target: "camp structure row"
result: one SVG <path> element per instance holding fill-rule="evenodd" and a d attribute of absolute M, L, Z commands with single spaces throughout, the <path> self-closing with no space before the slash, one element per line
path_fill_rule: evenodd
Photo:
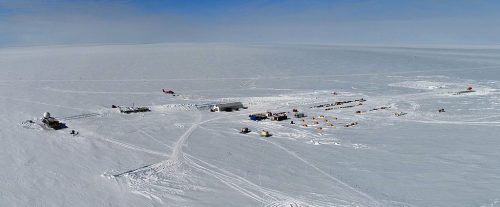
<path fill-rule="evenodd" d="M 315 106 L 311 106 L 310 108 L 324 108 L 328 107 L 339 106 L 349 103 L 357 102 L 360 103 L 367 101 L 366 99 L 362 98 L 360 99 L 351 100 L 345 101 L 339 101 L 332 103 L 323 104 Z"/>
<path fill-rule="evenodd" d="M 455 92 L 452 93 L 452 95 L 460 95 L 470 93 L 476 92 L 470 85 L 466 90 Z"/>
<path fill-rule="evenodd" d="M 249 115 L 250 120 L 256 121 L 260 121 L 266 119 L 270 119 L 274 121 L 282 121 L 288 119 L 287 114 L 286 112 L 273 113 L 271 112 L 267 112 L 265 113 L 258 113 Z"/>
<path fill-rule="evenodd" d="M 276 121 L 281 121 L 286 120 L 288 119 L 287 114 L 286 112 L 280 112 L 278 113 L 273 113 L 271 117 L 270 118 L 271 120 Z"/>
<path fill-rule="evenodd" d="M 245 109 L 248 107 L 244 107 L 242 103 L 240 102 L 233 102 L 229 103 L 225 103 L 215 104 L 211 106 L 210 111 L 213 112 L 220 112 L 224 111 L 226 112 L 237 111 L 240 109 Z"/>

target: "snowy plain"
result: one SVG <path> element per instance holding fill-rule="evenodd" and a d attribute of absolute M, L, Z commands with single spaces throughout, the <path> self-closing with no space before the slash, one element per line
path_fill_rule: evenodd
<path fill-rule="evenodd" d="M 2 115 L 0 134 L 0 206 L 342 206 L 500 206 L 500 48 L 437 48 L 287 45 L 207 44 L 146 44 L 139 45 L 56 46 L 7 48 L 0 49 L 0 111 Z M 268 111 L 289 112 L 294 108 L 305 113 L 308 127 L 304 127 L 299 119 L 276 122 L 268 120 L 257 122 L 248 120 L 248 114 Z M 40 117 L 47 110 L 67 124 L 67 129 L 52 131 L 25 128 L 20 124 L 25 120 Z M 200 106 L 239 100 L 249 108 L 233 112 L 212 113 Z M 147 106 L 153 111 L 139 114 L 122 114 L 111 108 L 111 104 Z M 327 110 L 313 106 L 365 98 L 363 105 Z M 161 88 L 173 89 L 180 96 L 169 96 L 162 93 Z M 266 138 L 259 137 L 257 131 L 267 129 L 273 136 Z M 470 86 L 474 88 L 474 93 L 452 95 Z M 252 132 L 248 134 L 238 134 L 240 127 L 248 127 Z M 320 117 L 317 124 L 310 118 L 324 115 L 331 127 Z M 70 136 L 70 129 L 78 130 L 79 136 Z M 351 128 L 343 125 L 353 122 L 359 123 Z M 404 116 L 394 116 L 398 112 L 406 112 Z M 440 108 L 446 109 L 446 113 L 437 113 Z M 370 110 L 386 106 L 384 110 Z"/>

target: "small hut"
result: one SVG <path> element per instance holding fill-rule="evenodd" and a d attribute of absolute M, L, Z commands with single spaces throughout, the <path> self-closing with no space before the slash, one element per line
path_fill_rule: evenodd
<path fill-rule="evenodd" d="M 260 134 L 261 137 L 269 137 L 270 135 L 270 133 L 266 130 L 261 130 L 259 134 Z"/>

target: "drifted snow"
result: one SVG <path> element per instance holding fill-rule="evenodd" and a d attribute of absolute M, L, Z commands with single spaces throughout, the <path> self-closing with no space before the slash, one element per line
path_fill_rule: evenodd
<path fill-rule="evenodd" d="M 5 48 L 0 50 L 0 111 L 3 116 L 0 134 L 0 163 L 2 175 L 0 179 L 0 206 L 310 206 L 499 206 L 500 147 L 500 93 L 500 49 L 392 48 L 288 45 L 164 44 L 146 45 L 63 46 L 55 47 Z M 290 111 L 294 108 L 306 113 L 307 128 L 299 119 L 277 122 L 266 121 L 254 122 L 248 119 L 249 113 Z M 56 131 L 44 130 L 22 121 L 37 119 L 46 110 L 70 128 Z M 227 113 L 210 113 L 207 108 L 211 103 L 241 101 L 248 109 Z M 326 111 L 312 106 L 361 98 L 368 99 L 363 105 Z M 126 106 L 149 106 L 152 111 L 138 114 L 122 114 L 110 108 L 112 104 Z M 477 92 L 459 95 L 450 94 L 465 89 L 472 85 Z M 172 88 L 180 96 L 166 96 L 161 88 Z M 317 125 L 310 118 L 324 115 L 334 126 L 329 128 L 323 118 L 317 118 Z M 273 136 L 263 139 L 257 134 L 261 130 L 268 130 Z M 245 134 L 238 133 L 241 127 L 248 127 L 252 132 Z M 344 125 L 353 122 L 359 123 L 347 129 Z M 69 135 L 70 130 L 79 131 L 77 136 Z M 369 110 L 383 106 L 390 107 L 384 110 Z M 406 112 L 404 116 L 394 116 L 395 112 Z M 445 108 L 446 113 L 437 113 L 438 108 Z"/>

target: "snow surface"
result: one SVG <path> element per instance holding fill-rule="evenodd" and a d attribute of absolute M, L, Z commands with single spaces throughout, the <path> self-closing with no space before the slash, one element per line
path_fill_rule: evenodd
<path fill-rule="evenodd" d="M 488 48 L 407 48 L 287 45 L 189 44 L 152 44 L 145 45 L 61 46 L 21 48 L 5 48 L 0 50 L 0 111 L 2 115 L 0 135 L 0 206 L 341 206 L 500 206 L 500 92 L 500 49 Z M 294 108 L 305 113 L 308 127 L 302 127 L 300 119 L 290 119 L 297 123 L 247 120 L 249 113 L 290 111 Z M 50 131 L 23 127 L 21 123 L 41 116 L 46 111 L 65 122 L 68 129 Z M 210 113 L 207 106 L 214 103 L 240 101 L 249 108 L 233 112 Z M 361 98 L 368 99 L 362 105 L 326 111 L 312 106 Z M 149 106 L 152 112 L 123 115 L 111 108 L 111 104 L 122 105 Z M 335 127 L 328 127 L 321 117 L 316 125 L 310 118 L 324 115 Z M 162 93 L 161 88 L 173 89 L 180 96 L 170 96 Z M 459 95 L 452 94 L 472 86 L 476 92 Z M 269 130 L 272 136 L 264 139 L 258 136 L 259 130 Z M 238 134 L 240 127 L 248 127 L 252 132 L 248 134 Z M 70 135 L 69 130 L 78 130 L 79 136 Z M 359 122 L 354 127 L 343 127 L 351 122 Z M 437 113 L 438 108 L 446 108 L 446 113 Z M 403 116 L 394 116 L 395 112 L 406 112 Z M 370 110 L 383 106 L 389 107 L 384 110 Z"/>

